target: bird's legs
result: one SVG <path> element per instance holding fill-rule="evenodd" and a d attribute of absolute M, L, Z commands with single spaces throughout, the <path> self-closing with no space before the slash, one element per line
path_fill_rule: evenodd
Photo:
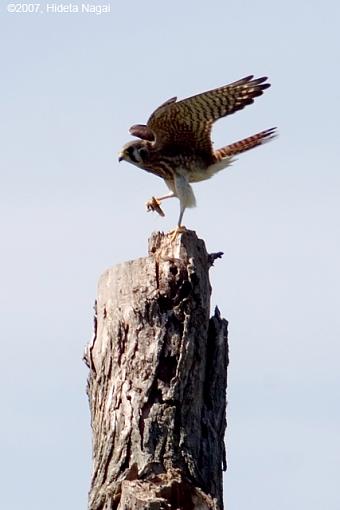
<path fill-rule="evenodd" d="M 147 211 L 155 211 L 163 217 L 166 216 L 160 206 L 162 201 L 168 198 L 171 198 L 176 196 L 174 192 L 171 192 L 166 195 L 159 197 L 153 197 L 149 200 L 146 203 Z"/>
<path fill-rule="evenodd" d="M 181 203 L 180 214 L 177 226 L 174 230 L 170 231 L 171 237 L 171 242 L 172 242 L 176 239 L 179 234 L 185 232 L 186 228 L 185 226 L 181 225 L 182 220 L 185 209 L 185 208 Z"/>
<path fill-rule="evenodd" d="M 171 231 L 171 241 L 174 241 L 179 234 L 184 232 L 187 229 L 182 225 L 181 225 L 185 209 L 188 207 L 195 207 L 196 203 L 195 197 L 192 188 L 187 179 L 185 175 L 177 174 L 174 180 L 175 185 L 176 195 L 179 199 L 180 203 L 180 213 L 177 226 L 175 230 Z"/>

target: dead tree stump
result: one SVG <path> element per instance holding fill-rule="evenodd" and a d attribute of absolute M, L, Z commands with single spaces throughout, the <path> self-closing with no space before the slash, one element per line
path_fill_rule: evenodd
<path fill-rule="evenodd" d="M 106 271 L 100 278 L 97 295 L 94 337 L 86 349 L 85 359 L 90 369 L 87 392 L 89 399 L 93 437 L 93 472 L 89 500 L 89 510 L 153 510 L 170 509 L 199 510 L 222 510 L 222 469 L 226 469 L 224 438 L 226 423 L 226 394 L 228 358 L 227 325 L 217 309 L 210 319 L 210 286 L 208 272 L 213 262 L 221 253 L 208 255 L 203 241 L 198 239 L 195 232 L 187 231 L 171 243 L 168 235 L 155 233 L 149 241 L 149 256 L 121 264 Z"/>

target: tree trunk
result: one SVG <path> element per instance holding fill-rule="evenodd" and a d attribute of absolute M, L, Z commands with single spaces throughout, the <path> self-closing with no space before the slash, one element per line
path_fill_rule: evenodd
<path fill-rule="evenodd" d="M 90 368 L 87 391 L 89 399 L 93 437 L 93 472 L 89 500 L 90 510 L 222 509 L 222 469 L 226 469 L 224 438 L 226 423 L 226 394 L 228 357 L 227 324 L 216 307 L 213 317 L 209 319 L 211 289 L 207 272 L 220 253 L 208 255 L 203 241 L 198 239 L 194 232 L 186 231 L 173 241 L 166 235 L 156 232 L 149 241 L 149 256 L 121 264 L 106 271 L 99 280 L 94 337 L 86 349 L 85 360 Z"/>

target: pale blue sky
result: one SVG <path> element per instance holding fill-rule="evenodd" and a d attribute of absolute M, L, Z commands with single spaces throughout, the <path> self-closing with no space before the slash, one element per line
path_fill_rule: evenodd
<path fill-rule="evenodd" d="M 55 510 L 86 507 L 91 465 L 89 412 L 85 392 L 87 370 L 81 360 L 83 347 L 92 334 L 92 307 L 100 274 L 111 265 L 146 254 L 147 239 L 153 230 L 173 228 L 178 218 L 178 202 L 165 203 L 166 218 L 144 213 L 144 203 L 150 196 L 167 190 L 161 180 L 132 166 L 117 163 L 117 152 L 129 138 L 128 129 L 132 123 L 144 122 L 156 106 L 173 95 L 183 97 L 251 75 L 268 75 L 272 86 L 252 107 L 219 122 L 213 133 L 216 147 L 276 125 L 280 128 L 280 139 L 240 157 L 232 168 L 195 187 L 198 207 L 185 213 L 185 224 L 206 241 L 208 250 L 226 252 L 211 271 L 213 290 L 212 302 L 230 322 L 230 354 L 227 445 L 229 469 L 225 478 L 225 498 L 227 510 L 302 510 L 340 510 L 339 368 L 340 348 L 339 321 L 339 99 L 339 3 L 335 1 L 239 2 L 215 1 L 131 2 L 111 1 L 111 14 L 95 15 L 67 14 L 7 14 L 5 0 L 1 0 L 0 14 L 1 96 L 1 156 L 0 220 L 2 233 L 0 309 L 2 316 L 2 368 L 0 377 L 3 418 L 0 423 L 2 506 L 8 510 Z"/>

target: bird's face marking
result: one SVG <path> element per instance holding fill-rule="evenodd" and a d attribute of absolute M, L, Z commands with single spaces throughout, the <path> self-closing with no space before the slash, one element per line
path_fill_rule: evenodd
<path fill-rule="evenodd" d="M 148 159 L 148 154 L 149 152 L 147 147 L 145 141 L 134 141 L 130 142 L 124 146 L 119 155 L 119 161 L 125 160 L 126 161 L 139 167 L 143 168 Z"/>

